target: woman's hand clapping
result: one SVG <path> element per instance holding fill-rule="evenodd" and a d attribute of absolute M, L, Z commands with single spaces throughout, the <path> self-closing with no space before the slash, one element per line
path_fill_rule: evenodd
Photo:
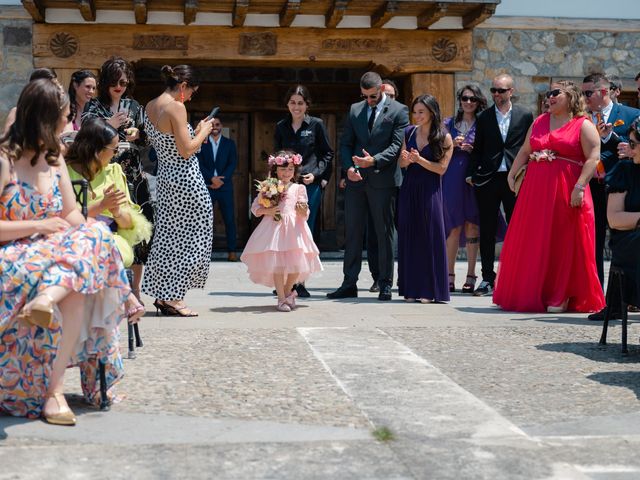
<path fill-rule="evenodd" d="M 126 204 L 127 200 L 126 193 L 115 189 L 115 185 L 111 185 L 104 190 L 104 198 L 100 201 L 101 210 L 107 210 L 111 212 L 114 216 L 118 214 L 122 205 Z"/>

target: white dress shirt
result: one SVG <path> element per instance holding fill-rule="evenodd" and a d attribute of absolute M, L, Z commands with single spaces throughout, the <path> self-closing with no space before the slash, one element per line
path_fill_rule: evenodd
<path fill-rule="evenodd" d="M 511 104 L 506 114 L 502 114 L 502 112 L 495 105 L 496 118 L 503 142 L 507 141 L 506 140 L 510 124 L 512 113 L 512 104 Z M 506 155 L 503 155 L 502 161 L 498 171 L 508 171 L 507 163 L 506 159 Z"/>
<path fill-rule="evenodd" d="M 209 137 L 209 141 L 211 145 L 212 148 L 214 163 L 217 156 L 218 147 L 219 147 L 220 138 L 219 136 L 217 142 L 211 134 Z M 214 176 L 218 176 L 218 173 L 214 166 Z"/>

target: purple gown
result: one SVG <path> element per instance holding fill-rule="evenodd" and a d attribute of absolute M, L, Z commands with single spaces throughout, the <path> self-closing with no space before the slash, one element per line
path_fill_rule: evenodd
<path fill-rule="evenodd" d="M 449 301 L 445 228 L 443 214 L 442 180 L 440 175 L 429 171 L 417 164 L 410 164 L 407 168 L 399 194 L 397 209 L 398 235 L 398 276 L 399 294 L 407 298 L 423 298 L 438 301 Z M 415 134 L 411 134 L 416 127 L 410 126 L 405 129 L 405 139 L 407 150 L 417 148 Z M 430 146 L 426 145 L 420 152 L 421 157 L 434 161 Z"/>
<path fill-rule="evenodd" d="M 454 228 L 462 226 L 468 222 L 479 226 L 479 213 L 474 188 L 465 181 L 468 164 L 470 160 L 470 153 L 463 151 L 460 147 L 455 147 L 448 167 L 443 177 L 442 182 L 444 205 L 444 216 L 446 238 Z M 507 224 L 502 213 L 499 213 L 496 241 L 502 241 L 506 233 Z M 454 124 L 453 117 L 445 119 L 444 124 L 453 139 L 460 134 Z M 465 143 L 473 144 L 475 139 L 476 127 L 475 121 L 465 135 Z M 461 228 L 459 248 L 466 247 L 466 238 L 464 228 Z"/>

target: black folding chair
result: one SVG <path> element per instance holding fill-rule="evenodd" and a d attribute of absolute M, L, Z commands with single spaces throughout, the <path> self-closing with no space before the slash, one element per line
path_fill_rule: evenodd
<path fill-rule="evenodd" d="M 88 191 L 89 183 L 84 179 L 72 181 L 72 184 L 76 200 L 81 206 L 82 215 L 87 219 L 88 213 Z M 101 361 L 98 362 L 99 370 L 100 392 L 101 396 L 100 409 L 104 411 L 109 410 L 110 406 L 107 394 L 106 377 L 105 364 Z M 134 335 L 135 337 L 135 345 L 142 348 L 143 344 L 140 336 L 137 324 L 128 323 L 128 358 L 135 358 L 134 345 Z"/>
<path fill-rule="evenodd" d="M 607 343 L 607 334 L 609 323 L 613 312 L 621 312 L 622 326 L 621 332 L 622 336 L 622 346 L 621 351 L 624 356 L 628 354 L 627 340 L 628 318 L 628 304 L 625 298 L 625 276 L 624 271 L 621 266 L 611 265 L 610 267 L 609 276 L 606 294 L 606 303 L 603 327 L 599 344 L 604 345 Z"/>

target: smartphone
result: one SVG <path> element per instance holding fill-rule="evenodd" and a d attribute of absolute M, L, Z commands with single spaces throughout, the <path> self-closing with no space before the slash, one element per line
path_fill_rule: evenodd
<path fill-rule="evenodd" d="M 208 119 L 216 118 L 218 116 L 220 109 L 220 107 L 216 106 L 214 106 L 207 118 Z"/>

